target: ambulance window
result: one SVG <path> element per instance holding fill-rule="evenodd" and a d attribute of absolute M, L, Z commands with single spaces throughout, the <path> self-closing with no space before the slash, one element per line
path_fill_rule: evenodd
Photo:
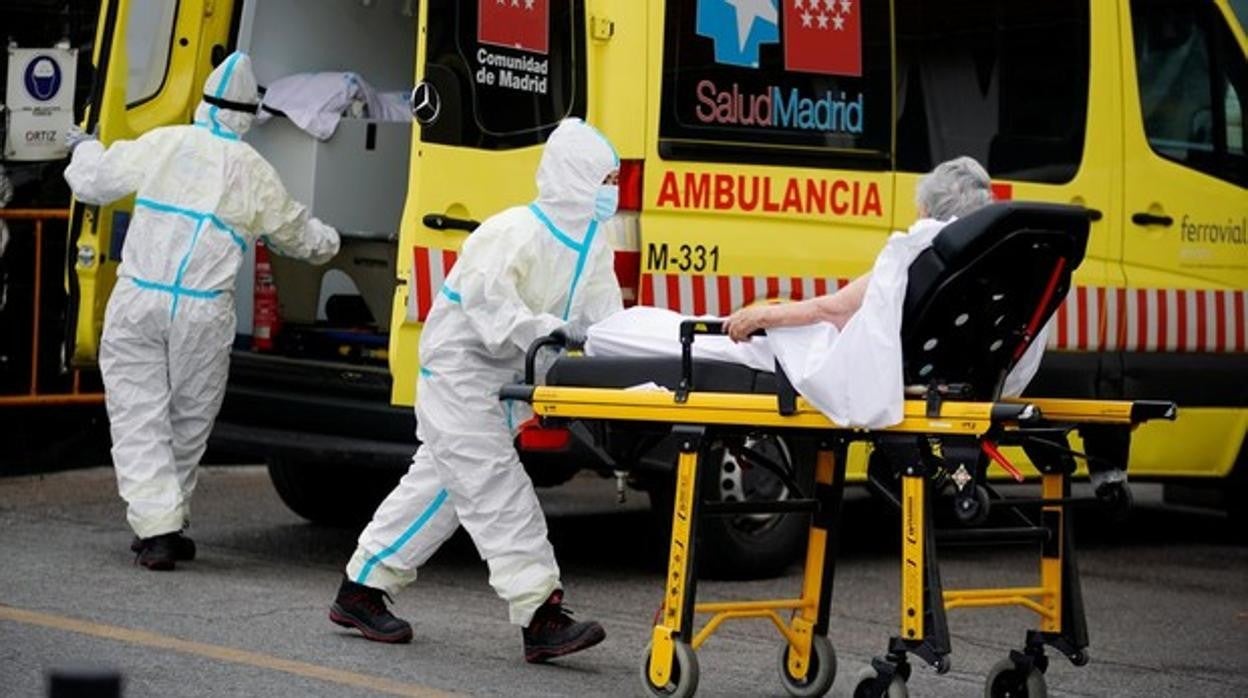
<path fill-rule="evenodd" d="M 900 0 L 896 3 L 898 124 L 897 133 L 898 170 L 924 173 L 940 162 L 965 154 L 985 165 L 994 178 L 1061 184 L 1072 179 L 1080 167 L 1085 139 L 1089 82 L 1089 0 L 1045 0 L 1041 2 L 1001 2 L 997 0 L 952 0 L 935 4 L 926 0 Z"/>
<path fill-rule="evenodd" d="M 1238 44 L 1214 6 L 1173 0 L 1135 0 L 1132 5 L 1136 66 L 1144 128 L 1150 146 L 1157 154 L 1199 171 L 1242 185 L 1248 185 L 1248 159 L 1245 155 L 1242 103 L 1248 87 L 1248 68 Z"/>
<path fill-rule="evenodd" d="M 668 159 L 886 170 L 891 165 L 891 1 L 885 0 L 757 0 L 747 3 L 724 0 L 668 0 L 666 6 L 659 153 Z"/>
<path fill-rule="evenodd" d="M 585 13 L 583 0 L 432 0 L 428 3 L 424 79 L 432 86 L 441 105 L 439 116 L 421 129 L 423 142 L 496 150 L 511 149 L 541 144 L 562 118 L 585 115 L 586 110 L 585 69 Z"/>
<path fill-rule="evenodd" d="M 158 94 L 165 82 L 173 40 L 174 27 L 179 3 L 165 0 L 133 0 L 129 5 L 126 27 L 126 55 L 128 67 L 126 83 L 126 102 L 129 108 L 150 100 Z"/>

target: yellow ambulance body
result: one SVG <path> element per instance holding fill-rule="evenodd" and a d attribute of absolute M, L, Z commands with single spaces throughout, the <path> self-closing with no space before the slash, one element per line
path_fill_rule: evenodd
<path fill-rule="evenodd" d="M 1130 470 L 1135 478 L 1228 478 L 1247 478 L 1248 384 L 1248 169 L 1241 107 L 1248 89 L 1244 19 L 1229 0 L 1047 0 L 1043 2 L 895 0 L 529 0 L 501 4 L 485 0 L 394 0 L 370 9 L 395 12 L 414 34 L 413 125 L 407 190 L 394 253 L 396 282 L 388 325 L 393 404 L 412 405 L 418 369 L 417 343 L 429 304 L 474 223 L 535 196 L 534 174 L 543 139 L 561 118 L 582 115 L 612 139 L 622 159 L 622 210 L 609 227 L 626 300 L 691 313 L 726 313 L 751 302 L 804 298 L 829 291 L 868 269 L 887 236 L 914 221 L 917 177 L 942 160 L 968 153 L 986 165 L 998 197 L 1083 204 L 1093 218 L 1088 255 L 1060 312 L 1037 390 L 1049 395 L 1176 399 L 1182 407 L 1178 423 L 1141 427 L 1132 444 Z M 148 4 L 137 0 L 104 0 L 96 60 L 104 79 L 91 116 L 106 143 L 167 123 L 186 123 L 214 59 L 235 46 L 244 0 L 183 0 L 171 11 L 168 53 L 146 67 L 161 77 L 140 100 L 115 77 L 126 62 L 127 30 Z M 109 245 L 111 227 L 124 206 L 79 212 L 71 288 L 79 310 L 75 357 L 92 361 L 116 267 Z"/>

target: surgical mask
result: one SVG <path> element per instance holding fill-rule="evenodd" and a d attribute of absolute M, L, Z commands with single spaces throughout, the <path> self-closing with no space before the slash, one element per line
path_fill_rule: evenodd
<path fill-rule="evenodd" d="M 619 189 L 618 185 L 603 185 L 598 190 L 595 198 L 594 207 L 594 218 L 599 221 L 605 221 L 615 215 L 618 208 L 619 194 Z"/>

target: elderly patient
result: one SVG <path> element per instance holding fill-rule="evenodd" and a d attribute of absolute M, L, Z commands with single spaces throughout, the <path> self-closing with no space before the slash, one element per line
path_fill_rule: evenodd
<path fill-rule="evenodd" d="M 982 167 L 972 158 L 964 156 L 939 164 L 919 181 L 916 192 L 916 201 L 919 218 L 909 232 L 923 235 L 925 245 L 948 222 L 967 215 L 992 201 L 990 179 Z M 737 310 L 725 323 L 725 331 L 736 342 L 747 340 L 750 334 L 761 329 L 807 325 L 818 322 L 829 322 L 841 330 L 862 305 L 872 275 L 867 272 L 836 292 L 798 302 L 751 306 Z"/>
<path fill-rule="evenodd" d="M 695 357 L 740 363 L 762 370 L 773 370 L 778 361 L 798 391 L 833 422 L 851 427 L 882 428 L 901 422 L 904 396 L 900 327 L 909 266 L 945 225 L 992 202 L 990 179 L 982 167 L 968 156 L 941 163 L 919 181 L 915 197 L 920 217 L 907 232 L 891 235 L 869 272 L 835 293 L 798 302 L 753 306 L 736 311 L 726 322 L 727 337 L 702 337 L 693 346 Z M 588 333 L 587 353 L 598 355 L 637 356 L 676 356 L 680 349 L 676 340 L 682 316 L 662 309 L 632 308 L 593 326 Z M 1047 334 L 1043 331 L 1006 380 L 1006 394 L 1019 395 L 1038 365 Z M 746 343 L 751 332 L 768 328 L 768 337 Z"/>

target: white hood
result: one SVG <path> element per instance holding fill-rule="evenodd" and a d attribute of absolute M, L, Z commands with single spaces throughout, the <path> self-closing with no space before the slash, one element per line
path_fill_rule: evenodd
<path fill-rule="evenodd" d="M 537 202 L 541 209 L 564 234 L 578 242 L 582 240 L 593 214 L 595 197 L 605 177 L 619 166 L 619 158 L 606 138 L 595 129 L 579 119 L 566 119 L 557 127 L 548 140 L 540 162 L 536 177 L 539 194 Z"/>

